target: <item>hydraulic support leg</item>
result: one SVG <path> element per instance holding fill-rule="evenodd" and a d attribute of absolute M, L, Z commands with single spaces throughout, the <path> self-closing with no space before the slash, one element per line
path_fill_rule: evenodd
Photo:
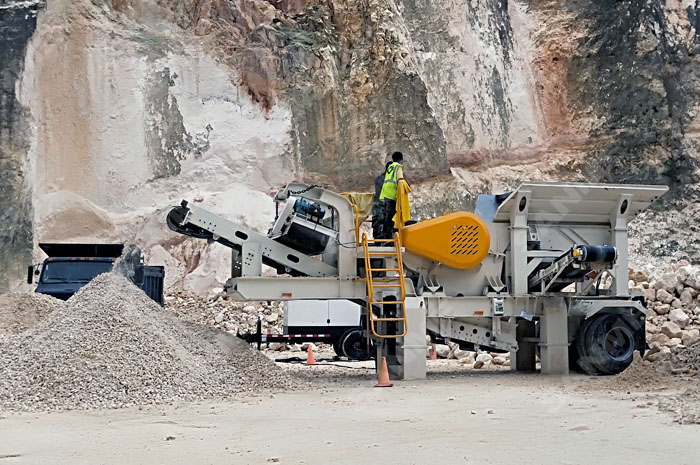
<path fill-rule="evenodd" d="M 541 372 L 544 374 L 568 374 L 568 356 L 569 352 L 568 345 L 568 318 L 567 309 L 564 300 L 560 297 L 548 299 L 544 302 L 543 314 L 541 318 L 540 338 L 541 340 Z"/>
<path fill-rule="evenodd" d="M 518 318 L 516 333 L 516 339 L 518 346 L 518 351 L 511 350 L 511 370 L 526 372 L 534 372 L 536 369 L 536 350 L 537 348 L 535 322 L 522 318 Z"/>
<path fill-rule="evenodd" d="M 407 297 L 405 309 L 406 313 L 408 331 L 401 341 L 401 360 L 403 367 L 403 379 L 409 380 L 416 379 L 424 379 L 426 375 L 426 317 L 422 299 L 415 297 Z"/>

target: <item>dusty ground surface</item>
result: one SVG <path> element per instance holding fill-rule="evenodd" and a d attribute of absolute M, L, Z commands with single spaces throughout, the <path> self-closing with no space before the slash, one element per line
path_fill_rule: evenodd
<path fill-rule="evenodd" d="M 370 363 L 324 362 L 325 353 L 317 357 L 322 364 L 315 366 L 279 364 L 300 381 L 311 380 L 312 389 L 292 392 L 265 391 L 256 396 L 223 402 L 178 403 L 168 406 L 52 413 L 7 413 L 0 421 L 0 464 L 163 464 L 249 464 L 272 463 L 300 464 L 413 463 L 518 463 L 522 464 L 657 463 L 696 464 L 700 451 L 700 425 L 679 425 L 673 415 L 655 408 L 660 396 L 671 396 L 698 381 L 679 381 L 661 392 L 650 392 L 643 386 L 615 391 L 595 388 L 600 380 L 578 375 L 555 377 L 499 371 L 469 371 L 453 360 L 429 361 L 429 379 L 421 381 L 394 381 L 394 388 L 373 388 L 375 377 Z"/>

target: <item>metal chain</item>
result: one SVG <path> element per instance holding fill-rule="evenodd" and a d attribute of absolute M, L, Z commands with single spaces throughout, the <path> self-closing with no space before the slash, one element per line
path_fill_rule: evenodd
<path fill-rule="evenodd" d="M 320 187 L 322 186 L 316 185 L 312 185 L 307 188 L 297 191 L 289 191 L 289 194 L 293 195 L 297 195 L 305 193 L 309 191 L 314 188 Z"/>

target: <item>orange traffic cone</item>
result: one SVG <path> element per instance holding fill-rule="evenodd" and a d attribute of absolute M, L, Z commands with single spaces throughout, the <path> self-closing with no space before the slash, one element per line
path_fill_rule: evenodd
<path fill-rule="evenodd" d="M 316 364 L 311 344 L 310 343 L 307 347 L 307 360 L 306 364 L 309 365 L 314 365 Z"/>
<path fill-rule="evenodd" d="M 437 360 L 436 347 L 436 345 L 435 344 L 431 344 L 432 348 L 429 357 L 430 360 Z"/>
<path fill-rule="evenodd" d="M 391 387 L 394 385 L 390 381 L 387 364 L 386 361 L 386 357 L 383 356 L 381 360 L 379 369 L 378 382 L 374 387 Z"/>

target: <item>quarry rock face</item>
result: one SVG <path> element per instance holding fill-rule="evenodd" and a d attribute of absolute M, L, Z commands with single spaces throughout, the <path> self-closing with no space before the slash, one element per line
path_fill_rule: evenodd
<path fill-rule="evenodd" d="M 33 246 L 32 237 L 32 204 L 27 155 L 30 143 L 28 127 L 28 112 L 19 101 L 16 91 L 16 85 L 23 71 L 27 44 L 35 30 L 37 10 L 42 6 L 38 3 L 22 2 L 18 5 L 0 5 L 0 87 L 0 221 L 2 225 L 0 229 L 0 292 L 7 290 L 12 277 L 22 276 L 25 264 L 31 263 Z"/>
<path fill-rule="evenodd" d="M 425 218 L 473 206 L 477 193 L 507 191 L 523 180 L 666 183 L 672 191 L 656 209 L 641 215 L 633 225 L 632 259 L 644 264 L 663 257 L 700 258 L 696 226 L 692 219 L 699 192 L 697 160 L 699 12 L 693 1 L 543 1 L 465 0 L 428 2 L 384 0 L 269 0 L 219 2 L 208 0 L 55 0 L 48 2 L 9 0 L 0 4 L 0 60 L 2 64 L 0 111 L 0 292 L 23 278 L 25 265 L 41 258 L 35 247 L 37 241 L 137 241 L 148 254 L 163 260 L 178 279 L 171 284 L 203 294 L 225 282 L 230 254 L 222 245 L 194 241 L 166 230 L 163 214 L 184 198 L 264 233 L 275 216 L 270 194 L 291 180 L 322 184 L 336 190 L 369 190 L 388 153 L 398 149 L 406 154 L 406 174 L 411 181 L 414 217 Z"/>

